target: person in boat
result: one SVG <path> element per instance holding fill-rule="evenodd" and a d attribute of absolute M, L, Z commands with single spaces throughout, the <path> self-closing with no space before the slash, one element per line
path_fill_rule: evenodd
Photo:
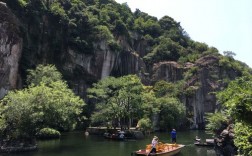
<path fill-rule="evenodd" d="M 177 133 L 176 135 L 176 130 L 174 128 L 171 132 L 171 135 L 172 143 L 176 143 Z"/>
<path fill-rule="evenodd" d="M 201 139 L 197 136 L 196 135 L 195 140 L 196 143 L 200 143 L 201 141 Z"/>
<path fill-rule="evenodd" d="M 121 140 L 125 139 L 125 135 L 124 134 L 125 132 L 124 131 L 120 131 L 119 134 L 119 139 L 123 139 Z"/>
<path fill-rule="evenodd" d="M 156 152 L 156 147 L 158 143 L 158 137 L 156 136 L 154 136 L 152 140 L 151 147 L 152 145 L 152 148 L 148 155 L 150 155 L 150 153 L 155 154 Z"/>

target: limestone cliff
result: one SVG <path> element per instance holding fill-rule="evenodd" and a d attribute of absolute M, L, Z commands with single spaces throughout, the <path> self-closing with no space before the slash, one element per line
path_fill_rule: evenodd
<path fill-rule="evenodd" d="M 108 76 L 113 76 L 117 77 L 129 74 L 136 74 L 141 78 L 143 83 L 147 85 L 151 85 L 160 80 L 164 80 L 170 82 L 185 81 L 184 92 L 180 97 L 187 109 L 187 117 L 191 122 L 189 126 L 192 128 L 204 128 L 205 121 L 204 116 L 205 112 L 212 112 L 217 108 L 215 95 L 211 93 L 221 89 L 225 84 L 224 79 L 233 79 L 242 74 L 230 67 L 225 69 L 220 63 L 220 54 L 210 55 L 201 55 L 204 51 L 209 52 L 205 45 L 194 46 L 197 43 L 192 43 L 191 48 L 186 41 L 186 37 L 179 38 L 172 33 L 169 35 L 170 27 L 180 25 L 166 16 L 161 23 L 170 38 L 159 42 L 159 30 L 153 35 L 141 35 L 142 31 L 138 32 L 132 30 L 122 33 L 114 32 L 108 35 L 112 38 L 114 45 L 121 48 L 113 48 L 108 40 L 95 38 L 96 34 L 90 19 L 84 14 L 81 20 L 73 19 L 79 21 L 73 24 L 71 20 L 64 23 L 62 21 L 67 19 L 61 19 L 58 14 L 52 14 L 52 10 L 41 11 L 34 9 L 32 5 L 30 14 L 25 14 L 27 10 L 16 13 L 23 8 L 15 8 L 14 3 L 9 2 L 12 7 L 14 14 L 11 11 L 4 3 L 0 3 L 0 100 L 9 90 L 19 88 L 19 74 L 25 83 L 26 74 L 26 70 L 34 67 L 39 64 L 55 64 L 75 93 L 86 99 L 86 89 L 99 80 Z M 181 63 L 177 63 L 177 59 L 181 54 L 185 59 L 188 55 L 192 55 L 196 50 L 198 58 L 194 61 Z M 153 59 L 150 62 L 144 61 L 144 57 L 152 52 Z M 149 17 L 151 22 L 156 20 L 152 17 Z M 74 24 L 81 23 L 79 27 Z M 159 53 L 164 55 L 165 57 L 159 56 Z M 183 30 L 178 26 L 178 31 Z M 171 31 L 177 30 L 173 27 Z M 97 9 L 92 11 L 96 13 Z M 92 10 L 93 6 L 88 9 Z M 88 18 L 89 22 L 85 22 Z M 79 16 L 79 13 L 74 16 Z M 164 50 L 166 54 L 162 53 Z M 40 9 L 45 7 L 44 5 Z"/>
<path fill-rule="evenodd" d="M 0 2 L 0 55 L 0 100 L 9 90 L 13 89 L 18 88 L 19 72 L 19 61 L 21 56 L 22 50 L 22 37 L 20 36 L 19 25 L 18 19 L 15 16 L 11 11 L 12 10 L 8 9 L 5 3 Z"/>

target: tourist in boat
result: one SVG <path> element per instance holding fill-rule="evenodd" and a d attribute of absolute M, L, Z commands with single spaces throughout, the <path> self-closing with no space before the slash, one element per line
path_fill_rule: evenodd
<path fill-rule="evenodd" d="M 156 136 L 154 136 L 152 140 L 152 141 L 151 145 L 152 143 L 152 148 L 148 155 L 149 156 L 151 152 L 152 153 L 155 154 L 156 152 L 156 147 L 158 143 L 158 137 Z"/>
<path fill-rule="evenodd" d="M 195 140 L 196 143 L 200 143 L 201 141 L 201 139 L 197 136 L 196 135 Z"/>
<path fill-rule="evenodd" d="M 171 132 L 171 135 L 172 143 L 176 144 L 174 143 L 176 143 L 177 133 L 176 135 L 176 130 L 174 128 Z"/>

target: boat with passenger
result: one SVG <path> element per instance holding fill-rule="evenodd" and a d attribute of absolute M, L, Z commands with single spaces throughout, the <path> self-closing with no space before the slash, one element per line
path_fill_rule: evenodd
<path fill-rule="evenodd" d="M 202 146 L 213 147 L 214 145 L 214 139 L 206 139 L 205 142 L 201 142 L 201 139 L 198 138 L 197 140 L 197 135 L 194 143 L 194 145 L 198 146 Z"/>
<path fill-rule="evenodd" d="M 141 149 L 137 151 L 133 152 L 132 156 L 133 155 L 137 156 L 141 156 L 145 155 L 145 156 L 149 155 L 152 156 L 150 155 L 165 156 L 173 156 L 179 153 L 181 150 L 185 145 L 179 144 L 173 144 L 163 143 L 159 142 L 157 146 L 157 149 L 156 153 L 150 153 L 150 152 L 152 148 L 151 144 L 147 145 L 146 144 L 146 149 Z"/>

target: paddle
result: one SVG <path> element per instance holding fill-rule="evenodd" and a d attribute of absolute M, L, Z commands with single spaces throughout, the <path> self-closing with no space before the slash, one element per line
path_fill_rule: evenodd
<path fill-rule="evenodd" d="M 146 156 L 150 156 L 149 155 L 151 152 L 153 148 L 153 146 L 149 152 L 148 152 Z"/>

